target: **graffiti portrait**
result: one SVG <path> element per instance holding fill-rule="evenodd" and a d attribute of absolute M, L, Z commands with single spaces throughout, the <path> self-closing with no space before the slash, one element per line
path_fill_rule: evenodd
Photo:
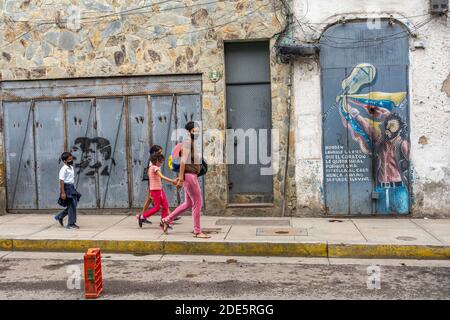
<path fill-rule="evenodd" d="M 74 157 L 75 167 L 77 170 L 77 175 L 82 174 L 86 176 L 93 176 L 97 173 L 104 176 L 110 176 L 111 165 L 115 165 L 115 161 L 112 157 L 112 148 L 109 140 L 99 137 L 92 138 L 86 137 L 80 137 L 75 139 L 72 151 Z"/>
<path fill-rule="evenodd" d="M 359 146 L 362 152 L 372 158 L 374 167 L 375 192 L 378 196 L 376 209 L 378 213 L 392 213 L 405 214 L 409 212 L 409 136 L 408 129 L 405 119 L 401 116 L 401 112 L 407 102 L 406 92 L 372 92 L 364 94 L 359 94 L 360 86 L 355 85 L 360 81 L 357 77 L 362 77 L 360 72 L 373 75 L 365 78 L 366 84 L 374 85 L 375 81 L 376 68 L 369 64 L 364 64 L 355 67 L 354 72 L 343 82 L 351 84 L 359 89 L 350 93 L 347 91 L 337 97 L 339 112 L 343 125 L 348 129 L 351 137 Z"/>

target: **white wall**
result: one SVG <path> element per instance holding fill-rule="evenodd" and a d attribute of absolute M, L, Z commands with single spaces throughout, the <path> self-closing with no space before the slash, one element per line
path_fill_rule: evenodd
<path fill-rule="evenodd" d="M 293 0 L 295 15 L 303 22 L 312 23 L 312 27 L 321 33 L 330 25 L 342 19 L 369 18 L 389 18 L 391 14 L 394 19 L 406 25 L 417 37 L 410 39 L 410 115 L 411 162 L 414 172 L 414 199 L 413 216 L 450 216 L 450 62 L 450 17 L 436 17 L 427 25 L 415 31 L 414 25 L 431 17 L 428 13 L 429 0 L 396 1 L 380 0 L 367 1 L 355 0 Z M 296 178 L 299 215 L 310 215 L 324 209 L 323 190 L 322 137 L 320 72 L 319 61 L 313 58 L 296 59 L 294 71 L 294 94 L 296 122 Z M 297 38 L 310 41 L 318 38 L 320 34 L 304 26 L 304 33 L 298 27 Z M 414 45 L 421 41 L 425 42 L 425 49 L 416 49 Z"/>

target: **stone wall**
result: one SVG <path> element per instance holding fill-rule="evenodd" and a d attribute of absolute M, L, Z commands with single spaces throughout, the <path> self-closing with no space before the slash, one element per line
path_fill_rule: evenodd
<path fill-rule="evenodd" d="M 448 16 L 434 17 L 431 22 L 414 32 L 416 36 L 410 38 L 410 73 L 409 78 L 410 100 L 410 124 L 411 160 L 413 171 L 413 189 L 414 195 L 413 216 L 450 216 L 450 150 L 448 143 L 450 136 L 450 96 L 449 92 L 450 62 L 450 19 Z M 316 58 L 297 59 L 295 66 L 295 79 L 294 83 L 296 123 L 296 174 L 298 215 L 316 215 L 324 212 L 323 183 L 321 97 L 320 64 Z M 297 38 L 309 41 L 316 40 L 327 27 L 343 19 L 387 18 L 391 17 L 408 28 L 430 17 L 426 15 L 429 8 L 429 0 L 415 0 L 406 2 L 399 0 L 395 1 L 387 0 L 367 1 L 349 0 L 345 1 L 331 0 L 320 0 L 316 1 L 296 0 L 294 4 L 296 16 L 301 17 L 303 22 L 313 23 L 317 32 L 304 27 L 304 32 L 297 28 Z M 424 42 L 424 49 L 419 48 L 420 42 Z"/>
<path fill-rule="evenodd" d="M 8 80 L 119 76 L 124 75 L 203 74 L 203 129 L 219 129 L 224 133 L 226 122 L 223 41 L 270 39 L 272 49 L 275 42 L 275 35 L 284 28 L 284 18 L 281 12 L 281 4 L 279 0 L 233 1 L 190 0 L 182 1 L 94 0 L 65 0 L 51 1 L 39 0 L 9 1 L 0 1 L 0 8 L 6 17 L 0 32 L 0 61 L 1 79 Z M 226 165 L 210 166 L 205 186 L 207 214 L 246 214 L 279 215 L 282 201 L 284 169 L 274 176 L 274 207 L 263 209 L 227 209 L 227 186 Z M 280 168 L 284 167 L 287 142 L 287 79 L 290 67 L 278 63 L 273 50 L 271 50 L 272 106 L 273 128 L 280 129 Z M 288 187 L 289 211 L 295 210 L 294 149 L 292 144 Z M 67 19 L 67 12 L 78 7 L 81 13 L 80 26 Z M 212 82 L 207 75 L 213 70 L 221 72 L 222 76 L 218 82 Z M 4 193 L 4 165 L 0 163 L 0 186 Z M 126 11 L 121 15 L 111 14 L 119 11 Z M 132 9 L 142 7 L 138 14 Z M 294 142 L 292 129 L 290 141 Z M 4 149 L 0 143 L 0 153 Z M 204 141 L 208 144 L 215 141 Z"/>

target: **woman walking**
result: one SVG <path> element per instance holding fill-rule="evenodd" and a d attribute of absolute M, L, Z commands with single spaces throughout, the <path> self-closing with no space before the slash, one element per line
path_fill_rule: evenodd
<path fill-rule="evenodd" d="M 191 121 L 186 124 L 185 129 L 190 133 L 190 139 L 186 139 L 183 143 L 182 147 L 181 156 L 179 176 L 177 184 L 177 187 L 183 187 L 185 195 L 185 202 L 179 206 L 168 216 L 162 219 L 160 225 L 164 232 L 167 233 L 167 230 L 175 219 L 185 211 L 192 208 L 192 214 L 194 229 L 194 236 L 198 238 L 210 238 L 210 236 L 202 232 L 200 225 L 200 217 L 201 209 L 203 204 L 202 195 L 197 175 L 199 174 L 201 169 L 202 157 L 196 150 L 194 144 L 195 137 L 199 135 L 199 129 L 195 125 L 195 123 Z"/>

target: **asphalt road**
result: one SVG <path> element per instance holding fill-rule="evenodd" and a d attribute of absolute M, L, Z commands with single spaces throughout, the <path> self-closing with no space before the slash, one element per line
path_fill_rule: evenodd
<path fill-rule="evenodd" d="M 450 261 L 435 262 L 431 261 L 365 260 L 341 260 L 284 258 L 196 257 L 188 256 L 142 257 L 130 255 L 103 255 L 103 274 L 104 292 L 100 299 L 351 299 L 450 299 Z M 83 268 L 82 254 L 52 255 L 51 253 L 42 255 L 21 253 L 17 256 L 10 254 L 0 259 L 0 299 L 84 299 Z M 368 276 L 368 267 L 370 265 L 379 264 L 379 288 L 369 289 L 367 284 Z M 81 283 L 80 289 L 75 288 L 77 283 Z"/>

